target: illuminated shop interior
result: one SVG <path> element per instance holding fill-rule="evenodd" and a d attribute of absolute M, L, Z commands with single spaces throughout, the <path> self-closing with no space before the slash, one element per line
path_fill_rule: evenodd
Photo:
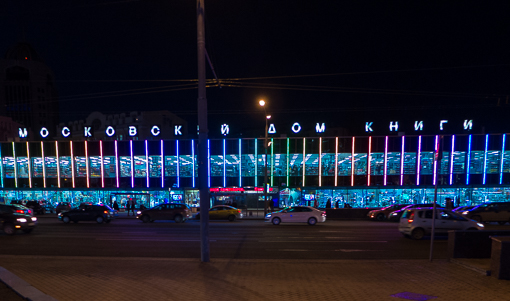
<path fill-rule="evenodd" d="M 452 198 L 457 205 L 477 204 L 488 201 L 506 201 L 510 195 L 510 151 L 506 150 L 506 134 L 454 135 L 325 137 L 271 138 L 267 156 L 270 196 L 278 206 L 305 204 L 324 206 L 327 200 L 350 203 L 354 207 L 376 207 L 399 203 L 425 203 L 433 201 L 434 185 L 438 185 L 438 202 L 443 202 L 446 197 Z M 183 202 L 191 206 L 198 206 L 198 188 L 197 140 L 186 140 L 68 141 L 0 142 L 0 197 L 7 203 L 16 200 L 45 200 L 54 204 L 67 201 L 77 204 L 81 202 L 110 203 L 115 200 L 122 203 L 129 198 L 135 198 L 137 203 L 152 206 L 165 201 Z M 208 141 L 208 184 L 211 189 L 212 204 L 234 202 L 240 207 L 256 207 L 262 201 L 265 157 L 263 139 L 245 138 L 241 139 L 212 139 Z M 440 160 L 433 160 L 438 153 Z"/>

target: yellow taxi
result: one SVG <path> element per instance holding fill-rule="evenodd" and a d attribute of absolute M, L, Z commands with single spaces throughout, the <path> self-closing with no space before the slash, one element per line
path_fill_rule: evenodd
<path fill-rule="evenodd" d="M 220 219 L 228 220 L 232 222 L 243 217 L 242 211 L 239 209 L 226 205 L 217 205 L 212 207 L 211 207 L 209 211 L 209 219 Z M 196 219 L 200 219 L 200 213 L 197 213 L 196 218 Z"/>

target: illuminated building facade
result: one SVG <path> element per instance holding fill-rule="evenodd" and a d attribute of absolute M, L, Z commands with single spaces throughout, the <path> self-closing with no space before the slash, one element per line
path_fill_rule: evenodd
<path fill-rule="evenodd" d="M 271 143 L 268 152 L 268 176 L 271 189 L 270 195 L 279 205 L 308 204 L 316 200 L 319 206 L 324 206 L 327 200 L 350 203 L 354 207 L 384 206 L 395 203 L 423 203 L 433 201 L 434 187 L 438 185 L 438 202 L 443 204 L 446 197 L 452 198 L 456 205 L 508 200 L 510 196 L 510 155 L 506 134 L 464 134 L 460 135 L 367 136 L 345 137 L 298 137 L 270 138 Z M 198 190 L 197 140 L 174 139 L 170 140 L 57 141 L 1 142 L 0 195 L 6 203 L 15 200 L 45 199 L 55 203 L 62 201 L 107 203 L 132 197 L 149 206 L 166 201 L 182 201 L 193 206 L 197 204 Z M 208 140 L 209 185 L 213 203 L 220 203 L 234 200 L 241 208 L 261 207 L 265 157 L 263 139 L 250 138 L 234 139 L 226 138 Z"/>

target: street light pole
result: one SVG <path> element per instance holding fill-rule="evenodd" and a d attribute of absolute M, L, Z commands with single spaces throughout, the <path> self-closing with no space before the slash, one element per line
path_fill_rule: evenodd
<path fill-rule="evenodd" d="M 205 60 L 205 46 L 204 11 L 204 0 L 197 0 L 197 41 L 198 63 L 198 114 L 199 136 L 198 170 L 198 174 L 200 197 L 200 218 L 201 248 L 201 262 L 210 262 L 209 237 L 209 210 L 210 206 L 208 182 L 207 145 L 208 136 L 207 115 L 206 83 Z"/>
<path fill-rule="evenodd" d="M 267 115 L 267 113 L 264 100 L 260 100 L 258 104 L 264 108 L 265 118 L 265 132 L 264 147 L 265 151 L 264 174 L 264 188 L 263 186 L 264 194 L 264 217 L 268 212 L 268 205 L 269 205 L 267 197 L 268 191 L 268 187 L 267 189 L 268 183 L 267 166 L 267 162 L 268 134 L 268 120 L 272 117 L 269 115 Z"/>

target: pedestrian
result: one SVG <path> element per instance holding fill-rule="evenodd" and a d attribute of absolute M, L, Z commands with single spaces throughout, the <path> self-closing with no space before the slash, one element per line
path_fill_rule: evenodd
<path fill-rule="evenodd" d="M 327 209 L 331 208 L 331 200 L 329 197 L 326 203 L 326 207 Z"/>
<path fill-rule="evenodd" d="M 116 200 L 115 202 L 114 200 L 113 204 L 113 208 L 118 211 L 119 210 L 119 206 Z"/>
<path fill-rule="evenodd" d="M 130 215 L 131 205 L 132 201 L 130 200 L 128 200 L 126 204 L 126 210 L 128 214 L 128 216 Z"/>
<path fill-rule="evenodd" d="M 335 209 L 338 209 L 339 208 L 339 204 L 340 200 L 338 198 L 335 203 Z"/>

